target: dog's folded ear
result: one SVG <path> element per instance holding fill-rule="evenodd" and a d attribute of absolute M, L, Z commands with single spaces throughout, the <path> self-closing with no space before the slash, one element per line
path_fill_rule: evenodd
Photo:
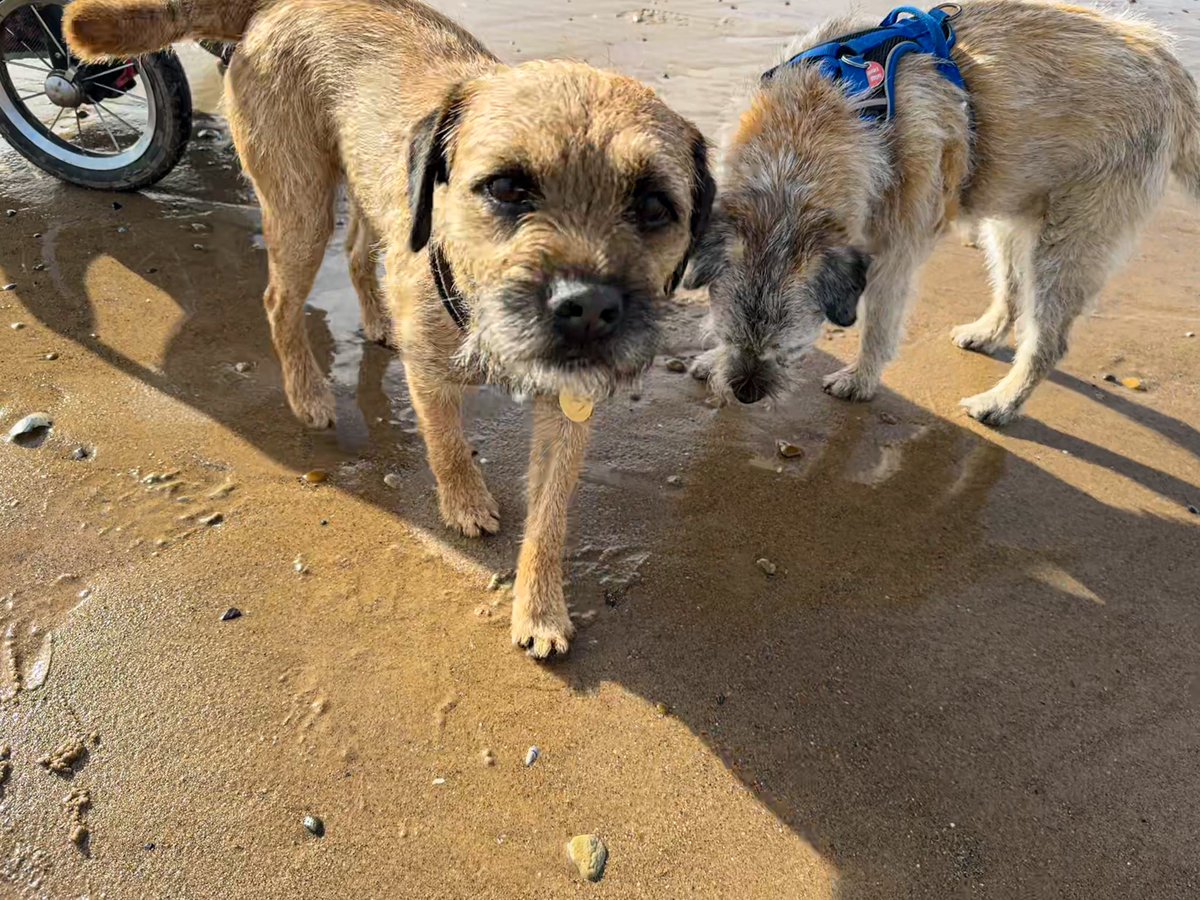
<path fill-rule="evenodd" d="M 866 285 L 867 275 L 871 261 L 870 257 L 852 248 L 843 248 L 829 252 L 813 282 L 814 295 L 822 307 L 827 318 L 836 325 L 849 328 L 856 322 L 858 302 Z"/>
<path fill-rule="evenodd" d="M 688 251 L 673 274 L 666 293 L 671 295 L 679 286 L 688 267 L 689 261 L 698 251 L 705 236 L 709 229 L 717 187 L 711 174 L 708 158 L 708 144 L 702 135 L 696 135 L 692 146 L 693 164 L 692 207 L 690 222 L 691 241 Z"/>
<path fill-rule="evenodd" d="M 435 185 L 447 183 L 449 178 L 449 142 L 465 108 L 466 98 L 461 85 L 457 85 L 448 92 L 442 107 L 427 115 L 414 127 L 409 150 L 409 202 L 412 221 L 409 245 L 414 252 L 420 252 L 428 243 L 431 235 L 433 214 L 433 198 Z"/>

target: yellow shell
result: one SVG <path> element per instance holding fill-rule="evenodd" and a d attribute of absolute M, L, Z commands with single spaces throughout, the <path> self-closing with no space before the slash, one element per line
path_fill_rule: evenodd
<path fill-rule="evenodd" d="M 559 396 L 560 407 L 567 418 L 576 423 L 585 423 L 592 417 L 594 410 L 594 403 L 591 399 L 575 397 L 563 391 Z"/>

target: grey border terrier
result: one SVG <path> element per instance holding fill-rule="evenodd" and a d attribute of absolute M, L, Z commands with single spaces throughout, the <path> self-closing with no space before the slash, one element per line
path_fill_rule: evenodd
<path fill-rule="evenodd" d="M 877 391 L 884 368 L 896 355 L 916 273 L 950 222 L 979 222 L 994 284 L 993 302 L 981 318 L 952 332 L 957 347 L 988 353 L 1000 348 L 1015 326 L 1016 354 L 1011 369 L 993 389 L 961 401 L 972 418 L 997 427 L 1016 419 L 1024 402 L 1063 357 L 1071 324 L 1101 290 L 1162 197 L 1172 172 L 1200 198 L 1200 106 L 1195 82 L 1172 52 L 1167 36 L 1151 26 L 1077 7 L 1012 0 L 965 1 L 952 23 L 958 41 L 950 56 L 960 69 L 965 92 L 939 73 L 934 56 L 911 53 L 899 61 L 892 120 L 872 123 L 860 118 L 859 98 L 811 65 L 783 66 L 755 91 L 728 148 L 719 207 L 688 278 L 688 287 L 711 283 L 712 326 L 719 345 L 698 360 L 694 371 L 723 393 L 749 403 L 780 393 L 794 380 L 797 361 L 817 340 L 825 318 L 852 325 L 861 298 L 863 326 L 858 361 L 825 378 L 825 390 L 838 398 L 868 401 Z M 841 19 L 821 26 L 798 43 L 807 49 L 878 23 Z"/>
<path fill-rule="evenodd" d="M 460 410 L 465 386 L 486 379 L 534 397 L 528 518 L 517 570 L 511 638 L 538 658 L 567 652 L 573 629 L 562 589 L 567 508 L 582 464 L 592 405 L 638 377 L 653 359 L 659 318 L 705 225 L 715 194 L 702 135 L 637 81 L 575 62 L 545 61 L 505 67 L 465 30 L 421 3 L 398 0 L 79 0 L 68 7 L 64 25 L 70 45 L 86 60 L 139 55 L 188 37 L 241 42 L 228 70 L 225 101 L 234 141 L 261 203 L 270 264 L 265 304 L 290 406 L 307 425 L 326 428 L 334 419 L 334 397 L 310 349 L 302 311 L 333 229 L 336 191 L 344 181 L 353 206 L 348 252 L 367 337 L 393 340 L 403 349 L 407 376 L 446 523 L 469 537 L 498 531 L 498 510 L 464 436 Z M 377 248 L 385 257 L 386 279 L 380 291 L 373 256 Z"/>

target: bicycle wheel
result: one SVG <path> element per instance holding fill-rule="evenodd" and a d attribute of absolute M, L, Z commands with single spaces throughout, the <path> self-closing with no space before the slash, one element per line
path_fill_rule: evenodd
<path fill-rule="evenodd" d="M 67 182 L 94 189 L 135 190 L 158 181 L 174 167 L 186 147 L 191 127 L 191 95 L 179 60 L 169 52 L 100 64 L 83 64 L 69 54 L 60 28 L 65 0 L 0 0 L 0 134 L 24 157 L 43 170 Z"/>

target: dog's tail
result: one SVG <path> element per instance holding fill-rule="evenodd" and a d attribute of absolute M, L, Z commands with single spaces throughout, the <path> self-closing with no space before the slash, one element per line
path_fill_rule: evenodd
<path fill-rule="evenodd" d="M 1200 200 L 1200 94 L 1195 81 L 1189 72 L 1176 60 L 1172 59 L 1173 65 L 1168 68 L 1174 103 L 1176 154 L 1172 169 L 1173 174 L 1184 184 L 1194 198 Z"/>
<path fill-rule="evenodd" d="M 186 39 L 206 39 L 231 43 L 240 39 L 253 15 L 271 0 L 76 0 L 67 6 L 63 21 L 64 33 L 73 52 L 83 61 L 95 61 L 117 57 L 135 56 L 163 49 L 175 42 Z"/>

